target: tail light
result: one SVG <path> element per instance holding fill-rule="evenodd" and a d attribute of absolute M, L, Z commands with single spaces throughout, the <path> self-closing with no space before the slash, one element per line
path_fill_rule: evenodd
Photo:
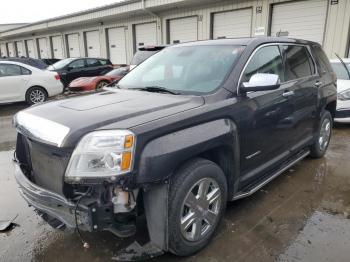
<path fill-rule="evenodd" d="M 60 80 L 60 75 L 58 74 L 56 74 L 55 77 L 56 80 Z"/>

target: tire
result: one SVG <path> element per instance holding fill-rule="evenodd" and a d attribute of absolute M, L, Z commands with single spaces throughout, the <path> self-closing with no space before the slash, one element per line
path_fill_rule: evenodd
<path fill-rule="evenodd" d="M 107 81 L 101 81 L 97 83 L 95 88 L 96 90 L 100 89 L 105 86 L 109 84 L 109 82 Z"/>
<path fill-rule="evenodd" d="M 31 105 L 47 101 L 48 95 L 46 91 L 46 90 L 41 87 L 36 86 L 28 89 L 25 96 L 26 102 L 29 105 Z"/>
<path fill-rule="evenodd" d="M 218 165 L 208 160 L 198 158 L 189 162 L 179 169 L 171 183 L 169 195 L 168 227 L 169 241 L 169 250 L 174 254 L 180 256 L 186 256 L 194 254 L 205 247 L 212 238 L 223 215 L 227 204 L 227 181 L 225 175 Z M 206 190 L 206 196 L 215 200 L 210 204 L 202 198 L 197 199 L 194 195 L 200 196 L 200 188 L 204 187 L 209 185 L 209 190 Z M 195 208 L 191 208 L 187 203 L 195 203 Z M 200 231 L 196 230 L 196 225 L 200 225 Z M 207 222 L 206 218 L 210 218 L 210 223 Z M 183 219 L 191 217 L 192 219 Z M 193 220 L 195 216 L 198 219 Z M 194 223 L 185 223 L 192 221 Z"/>
<path fill-rule="evenodd" d="M 326 152 L 329 145 L 330 140 L 332 132 L 333 120 L 332 116 L 331 116 L 330 112 L 325 110 L 322 115 L 321 118 L 320 123 L 316 137 L 314 144 L 311 146 L 310 151 L 310 156 L 314 158 L 319 158 L 323 157 Z"/>

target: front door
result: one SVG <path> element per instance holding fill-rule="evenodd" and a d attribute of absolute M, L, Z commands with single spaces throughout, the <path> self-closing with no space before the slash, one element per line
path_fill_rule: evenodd
<path fill-rule="evenodd" d="M 241 150 L 241 185 L 247 185 L 265 172 L 275 164 L 277 164 L 289 155 L 291 142 L 293 134 L 291 127 L 291 120 L 294 112 L 294 108 L 290 96 L 290 84 L 284 83 L 283 62 L 280 46 L 276 45 L 267 45 L 259 48 L 251 58 L 245 68 L 241 78 L 240 85 L 244 82 L 248 82 L 251 76 L 257 73 L 274 74 L 279 76 L 282 85 L 276 90 L 265 91 L 249 92 L 239 97 L 240 124 Z"/>

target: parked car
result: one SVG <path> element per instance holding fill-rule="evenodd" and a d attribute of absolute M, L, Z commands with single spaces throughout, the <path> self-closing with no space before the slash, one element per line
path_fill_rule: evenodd
<path fill-rule="evenodd" d="M 72 81 L 69 85 L 69 89 L 73 91 L 83 90 L 84 91 L 99 89 L 104 86 L 114 81 L 119 80 L 124 76 L 132 69 L 153 55 L 166 47 L 167 46 L 149 46 L 143 47 L 138 49 L 131 61 L 130 66 L 126 66 L 115 69 L 111 71 L 103 76 L 86 77 L 78 78 Z"/>
<path fill-rule="evenodd" d="M 331 64 L 333 69 L 337 75 L 337 87 L 338 95 L 337 108 L 335 120 L 337 122 L 346 123 L 350 123 L 350 58 L 345 59 L 335 59 L 331 60 Z"/>
<path fill-rule="evenodd" d="M 0 61 L 10 61 L 17 62 L 29 65 L 36 68 L 41 69 L 43 70 L 47 68 L 48 66 L 45 62 L 39 59 L 32 58 L 20 57 L 9 57 L 7 58 L 1 58 Z"/>
<path fill-rule="evenodd" d="M 181 256 L 191 255 L 205 247 L 212 238 L 224 213 L 227 201 L 236 200 L 250 195 L 307 156 L 318 158 L 325 154 L 329 144 L 337 96 L 335 75 L 319 44 L 313 42 L 283 38 L 260 38 L 223 39 L 186 43 L 166 48 L 148 59 L 123 77 L 116 86 L 107 88 L 101 92 L 65 100 L 51 102 L 19 112 L 13 120 L 18 131 L 15 164 L 15 174 L 22 196 L 53 226 L 74 228 L 93 232 L 107 230 L 120 237 L 130 236 L 136 232 L 135 220 L 144 213 L 146 218 L 150 240 L 147 250 L 168 251 Z M 135 259 L 139 254 L 129 250 Z M 145 249 L 137 248 L 144 255 Z"/>
<path fill-rule="evenodd" d="M 161 46 L 146 46 L 138 48 L 138 50 L 134 55 L 130 63 L 130 70 L 131 70 L 140 64 L 153 55 L 164 49 L 164 48 L 168 46 L 164 46 L 160 45 Z"/>
<path fill-rule="evenodd" d="M 60 61 L 62 59 L 50 58 L 44 58 L 46 59 L 41 59 L 41 61 L 43 61 L 47 66 L 52 65 Z"/>
<path fill-rule="evenodd" d="M 78 78 L 72 81 L 69 85 L 69 89 L 73 91 L 83 91 L 96 90 L 101 88 L 115 81 L 119 80 L 129 72 L 129 68 L 127 67 L 119 67 L 121 68 L 114 69 L 111 71 L 102 76 L 88 77 L 84 77 Z"/>
<path fill-rule="evenodd" d="M 63 89 L 63 86 L 57 73 L 50 72 L 41 70 L 37 68 L 21 63 L 9 61 L 0 61 L 0 103 L 8 103 L 12 102 L 25 101 L 30 105 L 46 101 L 48 97 L 50 97 L 62 93 Z"/>
<path fill-rule="evenodd" d="M 94 76 L 103 75 L 112 70 L 113 66 L 109 59 L 96 58 L 67 58 L 60 61 L 48 67 L 48 70 L 57 72 L 60 76 L 63 83 L 66 88 L 71 81 L 80 77 L 89 77 Z"/>

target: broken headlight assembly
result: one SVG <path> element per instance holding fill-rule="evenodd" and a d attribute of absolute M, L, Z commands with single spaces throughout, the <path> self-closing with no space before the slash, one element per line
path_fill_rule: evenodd
<path fill-rule="evenodd" d="M 89 133 L 82 138 L 75 149 L 71 157 L 66 171 L 65 178 L 66 182 L 77 183 L 81 181 L 85 181 L 116 180 L 117 176 L 127 173 L 131 171 L 134 151 L 135 137 L 133 133 L 127 130 L 103 130 Z"/>

